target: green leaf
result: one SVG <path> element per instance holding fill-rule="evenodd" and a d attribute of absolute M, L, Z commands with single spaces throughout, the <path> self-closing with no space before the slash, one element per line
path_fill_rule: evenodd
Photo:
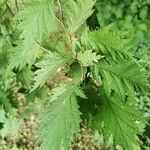
<path fill-rule="evenodd" d="M 48 55 L 46 55 L 44 59 L 38 63 L 37 62 L 36 67 L 40 68 L 35 72 L 35 76 L 36 75 L 34 79 L 35 83 L 32 90 L 34 90 L 38 88 L 39 86 L 42 87 L 46 80 L 54 77 L 54 75 L 55 75 L 60 71 L 58 70 L 62 70 L 60 69 L 65 66 L 65 62 L 66 60 L 57 55 L 50 52 Z"/>
<path fill-rule="evenodd" d="M 19 120 L 17 118 L 10 116 L 7 120 L 6 118 L 6 123 L 5 121 L 4 126 L 2 130 L 0 130 L 0 134 L 3 138 L 9 135 L 9 136 L 14 137 L 16 137 L 18 133 L 20 124 L 19 125 Z"/>
<path fill-rule="evenodd" d="M 0 64 L 0 70 L 1 70 L 6 67 L 6 66 L 8 62 L 8 58 L 10 47 L 10 43 L 6 41 L 9 40 L 3 37 L 0 37 L 0 62 L 1 66 Z"/>
<path fill-rule="evenodd" d="M 24 39 L 23 44 L 23 48 L 25 52 L 25 53 L 32 50 L 36 45 L 36 41 L 41 42 L 42 38 L 44 34 L 49 35 L 51 34 L 49 33 L 56 32 L 58 28 L 58 26 L 57 21 L 55 15 L 55 11 L 54 0 L 48 1 L 50 0 L 38 0 L 40 1 L 35 1 L 33 2 L 24 10 L 18 15 L 18 19 L 21 20 L 20 23 L 19 28 L 23 31 L 20 37 Z"/>
<path fill-rule="evenodd" d="M 90 82 L 85 86 L 83 86 L 82 90 L 83 90 L 86 96 L 86 99 L 80 98 L 78 98 L 78 102 L 80 106 L 80 110 L 82 114 L 81 117 L 82 117 L 82 121 L 84 122 L 88 122 L 88 124 L 90 124 L 91 118 L 91 117 L 97 113 L 97 108 L 99 101 L 99 97 L 97 93 L 97 89 L 93 86 L 92 82 Z"/>
<path fill-rule="evenodd" d="M 10 101 L 10 99 L 8 93 L 9 92 L 7 92 L 2 89 L 0 89 L 0 104 L 4 107 L 6 111 L 8 111 L 12 109 L 12 105 Z M 3 84 L 3 86 L 4 86 L 4 85 Z"/>
<path fill-rule="evenodd" d="M 113 89 L 118 95 L 119 95 L 120 99 L 124 100 L 126 96 L 131 96 L 133 99 L 134 95 L 134 91 L 136 86 L 136 89 L 141 89 L 145 88 L 147 83 L 147 79 L 143 72 L 139 70 L 141 70 L 141 68 L 135 61 L 131 60 L 118 59 L 117 62 L 113 61 L 110 57 L 109 59 L 102 60 L 95 66 L 94 71 L 94 75 L 96 78 L 97 81 L 101 83 L 101 79 L 102 77 L 102 82 L 104 86 L 104 88 L 108 96 L 110 96 Z M 101 77 L 101 78 L 99 77 L 100 75 Z"/>
<path fill-rule="evenodd" d="M 44 113 L 40 116 L 39 123 L 39 136 L 42 141 L 43 141 L 41 145 L 40 150 L 49 150 L 49 148 L 52 150 L 58 150 L 62 149 L 69 150 L 71 146 L 71 142 L 73 137 L 79 132 L 80 128 L 80 121 L 81 123 L 80 117 L 80 113 L 78 109 L 78 106 L 76 98 L 79 94 L 79 96 L 83 96 L 83 94 L 77 86 L 73 85 L 62 85 L 59 87 L 54 89 L 52 93 L 51 101 L 45 109 Z"/>
<path fill-rule="evenodd" d="M 77 58 L 81 63 L 83 66 L 90 66 L 94 65 L 94 63 L 98 62 L 99 59 L 103 58 L 103 56 L 95 54 L 97 53 L 95 52 L 92 51 L 92 50 L 88 50 L 83 52 L 80 51 L 78 54 Z"/>
<path fill-rule="evenodd" d="M 25 86 L 30 86 L 32 82 L 33 77 L 33 73 L 32 70 L 26 67 L 24 67 L 17 75 L 18 80 Z"/>
<path fill-rule="evenodd" d="M 41 100 L 45 101 L 46 100 L 49 98 L 47 88 L 48 87 L 44 86 L 40 88 L 40 89 L 32 91 L 33 92 L 28 93 L 27 98 L 26 96 L 27 102 L 31 102 L 36 100 L 40 101 Z"/>
<path fill-rule="evenodd" d="M 22 32 L 20 36 L 21 39 L 23 39 L 23 43 L 19 43 L 19 46 L 17 46 L 10 57 L 9 67 L 12 68 L 18 68 L 18 66 L 21 70 L 27 63 L 30 67 L 33 64 L 38 56 L 39 52 L 37 46 L 37 42 L 42 42 L 42 39 L 44 35 L 46 35 L 50 36 L 50 34 L 57 31 L 58 27 L 58 26 L 55 15 L 55 11 L 54 0 L 49 1 L 47 0 L 41 0 L 39 1 L 35 1 L 31 2 L 29 6 L 24 10 L 18 14 L 17 19 L 20 20 L 20 24 L 19 24 L 18 28 L 22 30 Z"/>
<path fill-rule="evenodd" d="M 143 6 L 140 11 L 140 14 L 139 15 L 142 20 L 145 20 L 148 14 L 148 6 Z"/>
<path fill-rule="evenodd" d="M 129 44 L 130 40 L 131 39 L 126 39 L 124 38 L 125 34 L 126 33 L 116 32 L 118 31 L 113 31 L 112 27 L 113 27 L 112 23 L 111 25 L 107 26 L 95 31 L 89 33 L 88 37 L 87 41 L 88 40 L 91 46 L 95 49 L 95 48 L 104 53 L 105 54 L 109 52 L 109 56 L 110 54 L 111 56 L 114 51 L 118 53 L 121 53 L 127 55 L 128 53 L 127 49 L 131 48 L 132 45 Z"/>
<path fill-rule="evenodd" d="M 0 123 L 4 123 L 6 118 L 5 116 L 6 114 L 3 108 L 0 108 Z"/>
<path fill-rule="evenodd" d="M 11 69 L 15 68 L 19 68 L 19 70 L 20 70 L 27 65 L 30 67 L 35 61 L 37 57 L 38 58 L 40 53 L 39 49 L 35 49 L 37 48 L 30 50 L 27 51 L 23 49 L 22 42 L 20 42 L 17 44 L 19 45 L 13 48 L 12 47 L 12 51 L 9 56 L 9 61 L 8 68 Z"/>
<path fill-rule="evenodd" d="M 99 110 L 97 114 L 93 119 L 93 128 L 98 130 L 102 132 L 105 136 L 107 138 L 110 136 L 108 135 L 113 135 L 113 137 L 117 143 L 121 145 L 126 149 L 130 150 L 134 150 L 134 147 L 139 147 L 138 138 L 137 134 L 138 135 L 142 134 L 141 129 L 141 124 L 144 124 L 145 122 L 143 119 L 142 115 L 133 107 L 126 104 L 123 104 L 121 100 L 115 95 L 114 94 L 111 98 L 107 98 L 109 97 L 103 95 L 103 97 L 99 100 L 101 100 L 101 104 L 99 108 Z"/>
<path fill-rule="evenodd" d="M 68 29 L 72 32 L 76 32 L 86 20 L 93 12 L 93 10 L 92 9 L 95 4 L 96 1 L 94 0 L 60 0 L 62 1 L 62 5 L 64 10 L 64 15 L 67 26 L 68 24 Z"/>

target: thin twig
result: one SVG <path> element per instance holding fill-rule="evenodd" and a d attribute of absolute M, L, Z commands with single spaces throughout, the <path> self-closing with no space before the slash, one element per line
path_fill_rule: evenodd
<path fill-rule="evenodd" d="M 18 12 L 19 10 L 18 4 L 17 0 L 15 0 L 15 5 Z"/>
<path fill-rule="evenodd" d="M 67 27 L 66 29 L 64 21 L 64 17 L 63 14 L 64 16 L 63 12 L 63 8 L 62 8 L 60 0 L 57 0 L 57 1 L 59 8 L 60 13 L 59 11 L 60 15 L 60 16 L 61 17 L 57 18 L 61 25 L 67 38 L 70 43 L 69 46 L 70 44 L 72 52 L 76 57 L 76 53 L 74 49 L 73 48 L 73 44 L 71 36 L 67 30 Z"/>
<path fill-rule="evenodd" d="M 68 39 L 72 44 L 72 41 L 70 37 L 70 36 L 66 30 L 66 29 L 63 18 L 63 12 L 60 0 L 57 0 L 58 6 L 59 4 L 60 15 L 61 15 L 58 19 L 58 20 L 62 26 L 65 33 L 68 38 Z"/>
<path fill-rule="evenodd" d="M 81 75 L 81 79 L 79 80 L 83 81 L 84 77 L 83 67 L 81 62 L 79 61 L 78 61 L 80 65 Z"/>

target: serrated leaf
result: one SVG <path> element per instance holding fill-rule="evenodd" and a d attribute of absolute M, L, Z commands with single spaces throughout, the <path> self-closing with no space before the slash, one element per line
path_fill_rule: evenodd
<path fill-rule="evenodd" d="M 52 93 L 51 101 L 46 108 L 43 114 L 40 118 L 39 123 L 39 136 L 42 141 L 43 141 L 41 145 L 40 150 L 49 150 L 49 148 L 52 150 L 59 150 L 62 148 L 66 150 L 69 150 L 71 146 L 71 141 L 74 136 L 75 135 L 79 132 L 80 128 L 80 113 L 78 109 L 78 106 L 76 98 L 78 95 L 80 96 L 82 92 L 79 92 L 79 88 L 77 86 L 73 85 L 62 85 L 59 87 L 54 89 Z"/>
<path fill-rule="evenodd" d="M 109 97 L 113 89 L 116 93 L 117 93 L 122 100 L 124 100 L 126 96 L 131 96 L 133 99 L 134 95 L 134 91 L 135 87 L 141 89 L 146 87 L 147 81 L 146 77 L 142 71 L 140 71 L 141 68 L 139 67 L 137 63 L 132 60 L 130 60 L 118 59 L 117 62 L 113 61 L 111 58 L 104 60 L 104 59 L 99 62 L 95 67 L 94 70 L 96 78 L 99 82 L 101 82 L 101 78 L 98 76 L 101 76 L 105 91 Z"/>
<path fill-rule="evenodd" d="M 139 147 L 138 138 L 137 134 L 138 135 L 139 135 L 143 132 L 141 132 L 141 126 L 139 129 L 139 124 L 145 124 L 145 122 L 141 114 L 133 107 L 126 104 L 122 103 L 122 100 L 121 100 L 115 95 L 109 98 L 108 97 L 103 95 L 100 100 L 101 100 L 101 104 L 99 108 L 99 110 L 97 114 L 93 119 L 93 128 L 98 130 L 102 132 L 107 138 L 109 135 L 113 135 L 113 137 L 116 142 L 116 143 L 121 145 L 126 149 L 130 150 L 134 150 L 134 147 Z"/>
<path fill-rule="evenodd" d="M 95 4 L 96 1 L 94 0 L 81 0 L 83 1 L 79 0 L 62 0 L 62 3 L 64 11 L 64 15 L 67 26 L 68 24 L 68 29 L 72 32 L 76 32 L 79 28 L 93 12 L 93 10 L 92 9 Z"/>
<path fill-rule="evenodd" d="M 19 27 L 20 28 L 21 28 L 23 32 L 22 31 L 21 38 L 22 38 L 24 39 L 23 43 L 23 47 L 25 51 L 30 51 L 36 44 L 36 40 L 40 43 L 44 34 L 48 35 L 53 32 L 57 31 L 58 27 L 57 21 L 55 15 L 55 11 L 54 0 L 49 1 L 47 0 L 38 0 L 40 1 L 35 1 L 33 2 L 24 10 L 18 15 L 18 19 L 21 20 Z"/>
<path fill-rule="evenodd" d="M 12 109 L 12 105 L 10 101 L 10 99 L 7 92 L 1 89 L 0 94 L 0 101 L 2 105 L 5 109 L 6 110 L 8 111 Z"/>
<path fill-rule="evenodd" d="M 30 65 L 32 65 L 37 57 L 37 52 L 38 54 L 37 47 L 37 42 L 42 42 L 43 35 L 48 35 L 48 36 L 53 32 L 57 31 L 58 27 L 57 21 L 55 15 L 55 11 L 54 0 L 49 1 L 47 0 L 40 0 L 38 1 L 34 1 L 30 3 L 30 5 L 21 12 L 18 14 L 17 19 L 20 20 L 20 24 L 19 24 L 18 28 L 22 30 L 22 32 L 20 36 L 21 39 L 23 39 L 23 43 L 20 44 L 22 45 L 18 47 L 14 52 L 10 58 L 10 64 L 11 68 L 18 67 L 21 69 L 27 64 Z"/>
<path fill-rule="evenodd" d="M 90 66 L 94 65 L 94 63 L 98 62 L 99 59 L 103 58 L 103 56 L 95 54 L 97 53 L 95 52 L 91 51 L 93 50 L 88 50 L 84 52 L 81 52 L 81 50 L 78 54 L 77 58 L 81 63 L 83 66 Z"/>
<path fill-rule="evenodd" d="M 95 88 L 91 82 L 89 82 L 85 87 L 84 85 L 83 90 L 86 96 L 86 99 L 82 100 L 84 99 L 78 98 L 78 102 L 80 106 L 80 110 L 82 114 L 82 120 L 84 120 L 83 122 L 85 121 L 89 123 L 90 124 L 91 117 L 93 114 L 94 116 L 97 111 L 97 106 L 99 102 L 99 101 L 96 89 Z"/>
<path fill-rule="evenodd" d="M 35 83 L 32 90 L 34 90 L 38 88 L 39 87 L 43 86 L 43 85 L 47 79 L 53 78 L 55 74 L 56 75 L 58 73 L 59 69 L 60 69 L 65 66 L 65 62 L 66 60 L 55 54 L 51 53 L 47 54 L 49 55 L 46 55 L 44 59 L 38 63 L 37 62 L 36 67 L 40 68 L 36 71 L 35 70 L 35 75 L 36 75 L 34 79 Z"/>
<path fill-rule="evenodd" d="M 17 75 L 18 80 L 24 85 L 26 86 L 30 86 L 31 85 L 34 74 L 32 73 L 34 72 L 30 71 L 32 70 L 26 67 L 24 67 Z"/>
<path fill-rule="evenodd" d="M 23 49 L 22 43 L 19 43 L 19 45 L 13 48 L 12 47 L 12 51 L 9 56 L 9 62 L 8 67 L 9 69 L 18 68 L 20 70 L 27 65 L 30 67 L 35 61 L 37 57 L 38 58 L 40 53 L 39 49 L 35 49 L 37 48 L 27 51 Z"/>
<path fill-rule="evenodd" d="M 19 121 L 17 118 L 11 116 L 7 119 L 6 120 L 4 124 L 4 128 L 3 126 L 2 130 L 0 130 L 0 134 L 3 138 L 7 136 L 16 137 L 18 133 L 19 127 L 20 126 Z"/>
<path fill-rule="evenodd" d="M 129 44 L 130 40 L 131 39 L 125 39 L 124 37 L 124 33 L 119 32 L 115 31 L 114 32 L 112 28 L 113 26 L 114 25 L 110 25 L 105 27 L 104 27 L 95 31 L 89 33 L 88 35 L 88 39 L 87 39 L 92 47 L 97 49 L 105 54 L 109 52 L 110 53 L 108 54 L 113 56 L 111 57 L 116 57 L 114 56 L 113 55 L 113 52 L 121 53 L 127 55 L 128 53 L 128 51 L 126 51 L 132 47 L 133 46 Z"/>

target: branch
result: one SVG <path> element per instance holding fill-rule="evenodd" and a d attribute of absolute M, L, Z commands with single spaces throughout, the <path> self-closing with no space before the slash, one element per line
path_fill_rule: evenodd
<path fill-rule="evenodd" d="M 17 0 L 15 0 L 15 5 L 18 12 L 19 10 L 18 4 Z"/>

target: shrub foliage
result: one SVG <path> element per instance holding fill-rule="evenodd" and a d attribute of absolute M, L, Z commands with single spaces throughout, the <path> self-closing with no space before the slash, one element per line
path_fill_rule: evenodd
<path fill-rule="evenodd" d="M 24 3 L 18 3 L 17 10 L 10 10 L 8 18 L 5 17 L 0 20 L 1 25 L 0 28 L 1 39 L 0 52 L 2 57 L 0 57 L 1 66 L 0 79 L 1 84 L 0 99 L 1 108 L 0 117 L 2 123 L 5 124 L 5 121 L 1 118 L 8 115 L 13 106 L 10 99 L 11 91 L 8 87 L 10 78 L 16 83 L 21 82 L 27 92 L 33 92 L 45 87 L 45 83 L 49 80 L 53 80 L 57 74 L 64 72 L 68 80 L 52 90 L 44 109 L 38 120 L 38 126 L 39 139 L 41 142 L 40 150 L 57 150 L 61 149 L 70 150 L 72 139 L 80 132 L 80 124 L 84 123 L 91 127 L 93 131 L 97 131 L 103 134 L 106 139 L 112 135 L 116 143 L 121 145 L 126 149 L 131 150 L 139 148 L 139 142 L 138 135 L 142 134 L 146 122 L 138 111 L 134 108 L 135 98 L 135 92 L 144 92 L 147 84 L 147 79 L 142 71 L 142 67 L 130 52 L 130 48 L 133 47 L 131 40 L 127 33 L 115 29 L 113 25 L 110 25 L 91 31 L 86 21 L 93 13 L 96 0 L 34 0 Z M 14 6 L 13 2 L 9 4 L 2 1 L 1 13 L 5 15 L 5 7 Z M 13 19 L 11 15 L 16 15 Z M 44 96 L 47 97 L 46 91 Z"/>

